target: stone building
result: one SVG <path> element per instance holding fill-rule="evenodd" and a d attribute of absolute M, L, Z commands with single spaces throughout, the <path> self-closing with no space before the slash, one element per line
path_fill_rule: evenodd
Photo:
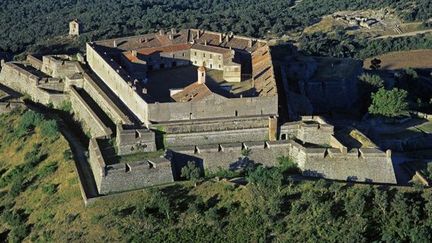
<path fill-rule="evenodd" d="M 281 124 L 279 120 L 278 93 L 270 49 L 266 41 L 233 35 L 192 29 L 177 31 L 173 29 L 169 32 L 161 31 L 157 33 L 87 43 L 86 61 L 79 62 L 66 55 L 53 55 L 40 58 L 28 56 L 26 61 L 5 63 L 0 73 L 0 83 L 22 93 L 28 94 L 33 101 L 59 108 L 66 102 L 70 102 L 75 118 L 91 138 L 89 145 L 89 166 L 94 177 L 99 194 L 107 194 L 169 183 L 179 178 L 179 173 L 186 162 L 192 160 L 207 170 L 212 171 L 221 168 L 236 170 L 252 161 L 273 167 L 278 157 L 287 156 L 295 160 L 305 175 L 333 179 L 396 184 L 390 151 L 381 151 L 374 147 L 351 148 L 346 146 L 334 135 L 334 128 L 319 117 L 307 117 L 300 121 Z M 251 150 L 247 159 L 242 155 L 244 150 Z"/>
<path fill-rule="evenodd" d="M 80 24 L 77 19 L 73 20 L 69 23 L 69 36 L 75 37 L 73 36 L 79 36 L 81 31 L 81 27 Z"/>

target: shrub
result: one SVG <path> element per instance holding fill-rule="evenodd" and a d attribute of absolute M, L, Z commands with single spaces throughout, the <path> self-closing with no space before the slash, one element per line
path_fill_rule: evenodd
<path fill-rule="evenodd" d="M 58 166 L 57 162 L 55 161 L 47 165 L 45 165 L 42 169 L 41 168 L 37 174 L 39 178 L 43 178 L 54 173 L 57 170 Z"/>
<path fill-rule="evenodd" d="M 195 162 L 191 161 L 189 161 L 186 166 L 181 169 L 181 176 L 189 180 L 198 180 L 201 176 L 201 171 L 199 167 L 197 166 Z"/>
<path fill-rule="evenodd" d="M 12 197 L 16 197 L 17 196 L 22 192 L 24 191 L 25 187 L 25 185 L 23 177 L 19 177 L 14 180 L 10 190 L 9 192 Z"/>
<path fill-rule="evenodd" d="M 54 120 L 50 120 L 46 121 L 43 121 L 41 124 L 41 132 L 43 136 L 47 137 L 52 140 L 57 139 L 59 136 L 59 129 L 56 121 Z"/>
<path fill-rule="evenodd" d="M 30 232 L 28 226 L 24 224 L 20 224 L 22 225 L 15 226 L 11 231 L 9 235 L 9 241 L 12 242 L 21 242 Z"/>
<path fill-rule="evenodd" d="M 19 130 L 27 130 L 31 129 L 40 124 L 43 120 L 43 116 L 39 113 L 37 113 L 31 110 L 28 110 L 21 116 L 20 121 L 18 127 Z"/>
<path fill-rule="evenodd" d="M 43 185 L 42 187 L 42 191 L 47 194 L 50 195 L 52 195 L 56 193 L 57 191 L 57 186 L 54 184 L 46 184 L 48 185 Z"/>
<path fill-rule="evenodd" d="M 63 152 L 63 157 L 65 161 L 67 161 L 73 159 L 73 155 L 70 149 L 68 149 Z"/>
<path fill-rule="evenodd" d="M 299 170 L 296 163 L 290 158 L 285 156 L 282 156 L 277 158 L 278 163 L 280 167 L 281 172 L 284 173 L 298 173 L 299 171 Z"/>

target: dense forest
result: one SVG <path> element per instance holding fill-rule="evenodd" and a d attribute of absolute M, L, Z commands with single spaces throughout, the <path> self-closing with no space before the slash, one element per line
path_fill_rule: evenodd
<path fill-rule="evenodd" d="M 357 58 L 361 59 L 378 55 L 389 52 L 410 50 L 415 49 L 432 49 L 432 34 L 421 34 L 414 36 L 400 37 L 396 38 L 374 39 L 357 38 L 352 35 L 348 35 L 341 31 L 337 31 L 334 33 L 327 33 L 319 32 L 303 36 L 299 41 L 301 50 L 307 55 L 340 57 Z"/>
<path fill-rule="evenodd" d="M 178 28 L 193 27 L 225 32 L 229 31 L 250 36 L 259 37 L 282 35 L 288 31 L 300 30 L 316 22 L 324 15 L 341 10 L 392 7 L 402 17 L 407 20 L 426 20 L 432 17 L 432 5 L 429 0 L 406 1 L 402 0 L 327 0 L 323 1 L 307 0 L 296 2 L 292 0 L 150 0 L 132 0 L 128 1 L 112 0 L 93 0 L 89 1 L 69 0 L 60 1 L 42 0 L 38 1 L 30 0 L 19 1 L 15 0 L 2 0 L 0 4 L 0 50 L 17 53 L 26 50 L 28 46 L 45 42 L 54 37 L 67 34 L 67 22 L 77 17 L 83 24 L 85 34 L 80 38 L 81 43 L 95 39 L 149 32 L 162 28 Z"/>

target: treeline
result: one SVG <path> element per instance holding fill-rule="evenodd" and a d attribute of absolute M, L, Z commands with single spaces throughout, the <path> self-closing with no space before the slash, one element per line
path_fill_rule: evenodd
<path fill-rule="evenodd" d="M 408 20 L 426 20 L 432 17 L 432 7 L 428 0 L 417 0 L 408 2 L 401 0 L 328 0 L 324 1 L 304 0 L 295 5 L 295 0 L 174 0 L 170 1 L 160 0 L 132 0 L 128 1 L 110 0 L 93 0 L 89 1 L 67 0 L 59 2 L 48 0 L 27 0 L 23 1 L 11 0 L 3 0 L 0 4 L 0 50 L 15 52 L 21 52 L 31 45 L 47 42 L 53 37 L 67 34 L 68 22 L 76 17 L 83 23 L 85 33 L 81 38 L 81 42 L 97 39 L 150 32 L 163 28 L 185 28 L 189 27 L 206 29 L 225 32 L 230 31 L 240 34 L 257 37 L 264 37 L 268 35 L 282 35 L 288 31 L 301 29 L 316 22 L 321 16 L 341 10 L 351 10 L 373 8 L 393 7 L 403 17 Z"/>
<path fill-rule="evenodd" d="M 111 212 L 93 216 L 96 223 L 119 230 L 122 240 L 136 242 L 290 242 L 428 242 L 432 240 L 431 222 L 432 208 L 432 192 L 420 189 L 407 191 L 369 186 L 358 186 L 327 182 L 323 180 L 315 182 L 301 182 L 285 181 L 272 169 L 256 171 L 258 180 L 251 180 L 249 185 L 242 187 L 226 184 L 222 189 L 218 183 L 207 182 L 194 188 L 177 185 L 158 190 L 151 190 L 141 196 L 140 200 L 112 208 Z M 205 190 L 199 187 L 216 190 L 213 195 L 209 190 L 204 198 L 199 192 Z M 111 241 L 115 239 L 105 238 L 104 241 Z"/>
<path fill-rule="evenodd" d="M 318 32 L 308 35 L 303 36 L 300 40 L 300 48 L 306 55 L 341 57 L 358 58 L 362 59 L 378 55 L 389 52 L 410 50 L 415 49 L 432 49 L 432 35 L 428 34 L 421 34 L 414 36 L 400 37 L 396 38 L 372 39 L 357 38 L 354 36 L 343 33 L 345 32 L 337 31 L 334 33 L 328 33 Z"/>

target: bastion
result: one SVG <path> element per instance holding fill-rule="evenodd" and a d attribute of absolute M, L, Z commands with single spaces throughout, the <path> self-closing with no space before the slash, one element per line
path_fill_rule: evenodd
<path fill-rule="evenodd" d="M 3 63 L 0 75 L 0 83 L 27 96 L 36 102 L 56 108 L 62 108 L 69 103 L 75 119 L 80 122 L 89 138 L 88 166 L 94 177 L 98 193 L 102 195 L 169 183 L 181 179 L 181 169 L 191 160 L 207 172 L 214 172 L 218 170 L 242 170 L 251 163 L 277 167 L 279 158 L 289 158 L 296 162 L 304 175 L 329 179 L 392 184 L 396 183 L 391 157 L 391 151 L 381 151 L 373 146 L 352 147 L 335 134 L 335 128 L 320 117 L 312 116 L 281 124 L 279 117 L 278 91 L 270 49 L 266 41 L 227 33 L 219 33 L 194 29 L 172 30 L 142 35 L 86 43 L 86 59 L 81 56 L 53 55 L 38 57 L 29 55 L 26 61 Z"/>

